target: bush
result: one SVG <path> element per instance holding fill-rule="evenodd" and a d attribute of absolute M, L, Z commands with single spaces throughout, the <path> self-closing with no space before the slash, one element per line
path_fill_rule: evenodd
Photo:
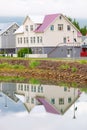
<path fill-rule="evenodd" d="M 61 64 L 60 69 L 65 70 L 69 69 L 70 67 L 67 63 L 66 65 L 62 65 Z"/>
<path fill-rule="evenodd" d="M 19 50 L 18 53 L 18 57 L 24 57 L 26 53 L 27 54 L 32 54 L 32 52 L 31 48 L 23 48 Z"/>
<path fill-rule="evenodd" d="M 40 63 L 39 61 L 31 61 L 29 65 L 30 68 L 34 68 L 38 66 Z"/>
<path fill-rule="evenodd" d="M 72 70 L 72 72 L 76 72 L 77 70 L 77 68 L 73 67 Z"/>
<path fill-rule="evenodd" d="M 87 64 L 87 60 L 81 60 L 80 63 L 83 64 Z"/>

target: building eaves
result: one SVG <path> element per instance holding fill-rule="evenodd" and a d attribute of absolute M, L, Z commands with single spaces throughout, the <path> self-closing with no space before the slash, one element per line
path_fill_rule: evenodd
<path fill-rule="evenodd" d="M 1 35 L 5 32 L 11 27 L 15 24 L 19 27 L 19 25 L 17 23 L 13 22 L 11 23 L 0 23 L 0 35 Z"/>

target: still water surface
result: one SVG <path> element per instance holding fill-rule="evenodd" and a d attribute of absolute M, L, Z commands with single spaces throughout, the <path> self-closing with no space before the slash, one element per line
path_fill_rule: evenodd
<path fill-rule="evenodd" d="M 0 130 L 87 130 L 87 93 L 78 88 L 71 88 L 62 86 L 43 84 L 37 84 L 17 83 L 0 83 Z"/>

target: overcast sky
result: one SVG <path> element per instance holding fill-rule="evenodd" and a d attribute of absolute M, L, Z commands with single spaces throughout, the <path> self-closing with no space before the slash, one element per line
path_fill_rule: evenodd
<path fill-rule="evenodd" d="M 72 18 L 87 18 L 87 0 L 0 0 L 0 16 L 23 16 L 23 17 L 27 15 L 40 16 L 52 13 L 63 13 L 63 14 Z"/>

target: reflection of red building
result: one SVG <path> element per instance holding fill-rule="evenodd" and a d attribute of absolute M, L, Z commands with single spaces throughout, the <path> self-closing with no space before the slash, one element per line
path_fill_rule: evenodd
<path fill-rule="evenodd" d="M 84 43 L 82 46 L 82 49 L 80 55 L 82 57 L 87 57 L 87 44 Z"/>

